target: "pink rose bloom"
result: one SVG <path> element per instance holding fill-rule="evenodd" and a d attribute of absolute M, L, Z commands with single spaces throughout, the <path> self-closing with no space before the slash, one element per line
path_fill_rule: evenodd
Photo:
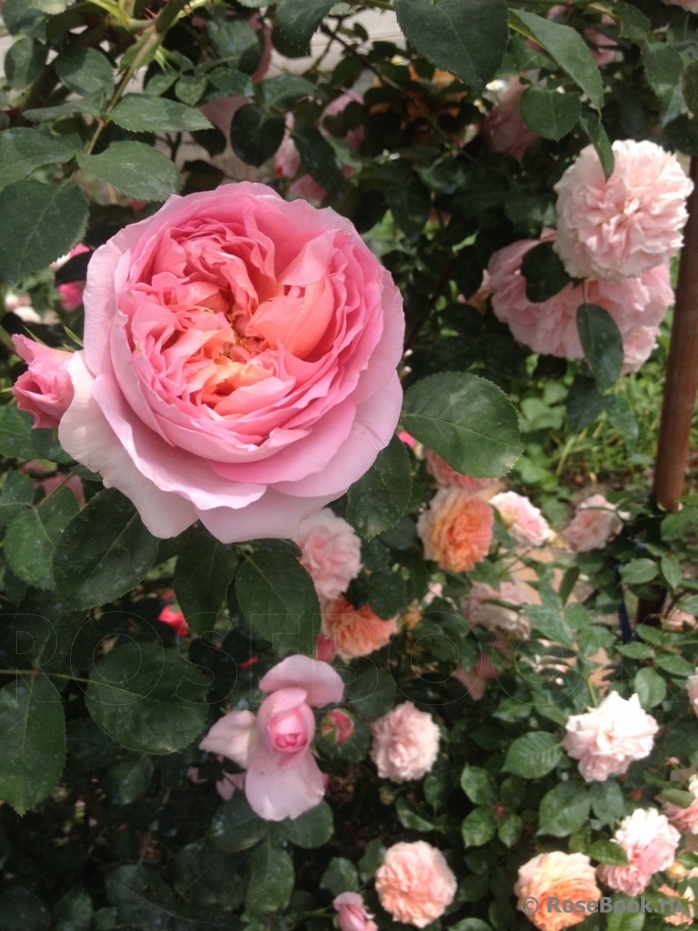
<path fill-rule="evenodd" d="M 328 508 L 323 508 L 317 514 L 302 521 L 295 539 L 302 551 L 301 563 L 307 570 L 312 578 L 319 597 L 323 599 L 334 599 L 347 589 L 350 582 L 357 577 L 362 567 L 361 560 L 361 541 L 349 523 L 342 518 L 337 516 Z"/>
<path fill-rule="evenodd" d="M 490 281 L 493 292 L 491 304 L 497 318 L 508 325 L 515 339 L 535 352 L 571 359 L 583 359 L 584 355 L 577 329 L 577 310 L 582 303 L 589 302 L 603 307 L 618 325 L 624 344 L 624 371 L 636 371 L 650 354 L 655 344 L 658 327 L 674 297 L 670 284 L 668 265 L 661 265 L 644 273 L 641 278 L 630 278 L 619 281 L 587 281 L 584 288 L 569 283 L 558 294 L 543 302 L 533 303 L 526 296 L 526 280 L 520 270 L 525 253 L 541 242 L 555 241 L 555 230 L 544 229 L 539 240 L 521 240 L 494 253 L 489 263 Z"/>
<path fill-rule="evenodd" d="M 592 550 L 602 548 L 621 531 L 623 524 L 621 519 L 624 515 L 601 494 L 595 494 L 590 497 L 580 504 L 571 523 L 564 532 L 567 541 L 571 549 L 577 552 L 588 552 Z"/>
<path fill-rule="evenodd" d="M 619 829 L 614 833 L 613 841 L 621 846 L 627 855 L 629 866 L 612 866 L 605 863 L 598 868 L 599 879 L 613 890 L 632 896 L 640 895 L 646 888 L 655 873 L 662 871 L 673 863 L 680 838 L 679 832 L 670 825 L 666 817 L 655 809 L 636 809 L 631 815 L 622 820 Z"/>
<path fill-rule="evenodd" d="M 125 228 L 95 252 L 89 265 L 85 295 L 85 349 L 72 355 L 69 369 L 76 395 L 60 423 L 59 438 L 66 451 L 132 500 L 149 530 L 158 537 L 173 537 L 198 520 L 221 542 L 295 537 L 300 521 L 345 492 L 370 466 L 392 437 L 400 413 L 402 392 L 395 368 L 401 356 L 404 321 L 399 292 L 349 222 L 329 209 L 319 210 L 301 201 L 288 204 L 265 185 L 242 183 L 184 197 L 173 196 L 154 216 Z"/>
<path fill-rule="evenodd" d="M 529 145 L 538 139 L 539 135 L 529 128 L 522 116 L 520 110 L 521 99 L 529 85 L 522 84 L 518 77 L 512 77 L 508 81 L 504 89 L 499 96 L 497 105 L 489 112 L 484 122 L 482 131 L 485 151 L 493 151 L 507 154 L 520 161 Z"/>
<path fill-rule="evenodd" d="M 440 568 L 458 572 L 469 571 L 486 558 L 492 541 L 494 519 L 491 507 L 481 499 L 459 488 L 440 489 L 431 500 L 428 509 L 421 514 L 417 523 L 417 531 L 423 543 L 425 557 L 436 562 Z"/>
<path fill-rule="evenodd" d="M 695 675 L 688 677 L 687 682 L 687 688 L 689 700 L 694 713 L 698 716 L 698 668 Z"/>
<path fill-rule="evenodd" d="M 698 835 L 698 775 L 694 775 L 689 779 L 688 790 L 694 797 L 694 801 L 687 807 L 682 807 L 668 801 L 662 801 L 662 811 L 672 825 L 682 833 Z"/>
<path fill-rule="evenodd" d="M 257 715 L 245 710 L 230 712 L 215 723 L 200 745 L 201 749 L 227 757 L 246 770 L 244 786 L 247 799 L 252 809 L 265 820 L 278 821 L 288 818 L 293 819 L 320 803 L 325 793 L 323 778 L 311 750 L 311 745 L 315 732 L 315 719 L 311 706 L 318 707 L 342 701 L 344 685 L 340 677 L 329 665 L 299 654 L 286 658 L 270 670 L 259 682 L 260 690 L 270 693 L 260 705 Z"/>
<path fill-rule="evenodd" d="M 490 504 L 497 509 L 511 537 L 519 544 L 529 544 L 535 546 L 541 546 L 547 539 L 551 529 L 539 509 L 535 507 L 529 499 L 512 491 L 499 493 L 490 500 Z"/>
<path fill-rule="evenodd" d="M 440 737 L 439 729 L 429 713 L 418 710 L 412 702 L 406 702 L 398 705 L 371 725 L 372 739 L 370 755 L 377 768 L 380 777 L 399 783 L 420 779 L 431 770 L 438 756 Z"/>
<path fill-rule="evenodd" d="M 398 842 L 387 850 L 384 860 L 375 877 L 375 887 L 382 907 L 398 921 L 423 928 L 441 916 L 454 899 L 457 887 L 456 879 L 441 852 L 424 841 L 418 841 L 413 843 Z"/>
<path fill-rule="evenodd" d="M 83 286 L 82 282 L 75 281 L 62 284 L 57 286 L 57 290 L 61 296 L 60 303 L 64 310 L 71 311 L 78 309 L 82 305 Z M 78 255 L 90 252 L 90 250 L 85 244 L 78 244 L 65 256 L 60 259 L 50 267 L 54 270 L 58 270 L 71 258 Z"/>
<path fill-rule="evenodd" d="M 694 13 L 698 13 L 698 0 L 663 0 L 666 4 L 679 6 L 688 11 Z"/>
<path fill-rule="evenodd" d="M 340 931 L 378 931 L 378 925 L 372 920 L 373 916 L 367 912 L 361 895 L 353 892 L 345 892 L 333 899 L 333 906 L 337 912 L 337 924 Z"/>
<path fill-rule="evenodd" d="M 69 407 L 74 395 L 73 386 L 68 371 L 73 353 L 50 348 L 21 335 L 14 335 L 12 341 L 16 352 L 29 366 L 28 370 L 19 377 L 12 388 L 19 410 L 31 413 L 34 419 L 33 428 L 51 429 L 57 427 L 61 418 Z"/>
<path fill-rule="evenodd" d="M 497 481 L 489 478 L 479 479 L 458 472 L 450 466 L 437 454 L 431 450 L 424 448 L 424 457 L 427 470 L 435 480 L 439 488 L 457 487 L 474 494 L 488 488 Z"/>
<path fill-rule="evenodd" d="M 464 614 L 469 624 L 474 627 L 481 627 L 496 634 L 501 633 L 508 634 L 519 640 L 529 639 L 531 631 L 531 623 L 525 613 L 516 609 L 531 603 L 526 594 L 514 583 L 503 581 L 497 589 L 484 582 L 474 582 L 463 608 Z M 505 606 L 502 602 L 508 603 L 511 607 Z"/>
<path fill-rule="evenodd" d="M 693 189 L 693 183 L 685 174 L 675 155 L 648 141 L 619 140 L 613 143 L 615 167 L 610 179 L 606 182 L 598 155 L 591 145 L 584 148 L 574 164 L 568 168 L 554 189 L 557 193 L 558 235 L 555 247 L 569 274 L 576 278 L 600 278 L 614 280 L 639 277 L 654 267 L 666 264 L 681 247 L 683 239 L 681 231 L 687 220 L 686 199 Z"/>
<path fill-rule="evenodd" d="M 633 694 L 629 700 L 624 699 L 614 690 L 595 708 L 583 714 L 570 716 L 566 724 L 566 736 L 561 745 L 570 757 L 579 761 L 578 770 L 586 781 L 604 781 L 611 776 L 625 774 L 632 762 L 645 758 L 651 753 L 659 726 L 656 720 L 642 709 L 637 694 Z"/>
<path fill-rule="evenodd" d="M 226 801 L 230 800 L 235 792 L 244 788 L 245 773 L 241 773 L 235 774 L 224 772 L 221 779 L 216 781 L 215 785 L 218 795 Z"/>
<path fill-rule="evenodd" d="M 595 871 L 588 856 L 580 853 L 567 854 L 560 850 L 537 855 L 519 868 L 518 878 L 513 890 L 518 900 L 517 907 L 522 910 L 522 905 L 525 900 L 532 897 L 538 902 L 538 909 L 532 914 L 526 913 L 530 921 L 542 931 L 558 931 L 584 921 L 587 916 L 585 912 L 558 912 L 553 908 L 549 908 L 548 900 L 555 897 L 560 901 L 585 901 L 599 900 L 601 893 L 596 883 Z"/>
<path fill-rule="evenodd" d="M 487 681 L 497 678 L 497 671 L 490 656 L 483 654 L 474 666 L 467 669 L 460 663 L 452 677 L 462 684 L 470 698 L 474 701 L 480 701 L 485 693 Z"/>
<path fill-rule="evenodd" d="M 301 168 L 300 155 L 291 136 L 294 123 L 293 113 L 288 113 L 286 119 L 287 129 L 281 145 L 275 155 L 275 172 L 277 177 L 294 178 Z M 323 188 L 308 174 L 304 174 L 290 186 L 290 192 L 307 200 L 318 201 L 324 200 L 328 192 Z M 325 107 L 321 114 L 318 125 L 321 133 L 326 139 L 333 135 L 324 127 L 324 120 L 328 117 L 335 116 L 342 113 L 350 102 L 362 103 L 362 98 L 351 92 L 342 94 Z M 364 140 L 364 127 L 361 125 L 347 132 L 342 141 L 357 153 Z M 345 165 L 342 170 L 345 177 L 349 177 L 354 173 L 354 169 Z"/>
<path fill-rule="evenodd" d="M 320 724 L 320 732 L 322 736 L 326 741 L 335 745 L 340 746 L 352 737 L 355 727 L 353 718 L 347 712 L 340 709 L 333 709 L 324 716 Z"/>
<path fill-rule="evenodd" d="M 378 618 L 367 603 L 357 610 L 344 596 L 322 605 L 322 633 L 331 640 L 338 655 L 345 660 L 365 656 L 387 645 L 393 635 L 397 633 L 397 617 L 386 620 Z"/>

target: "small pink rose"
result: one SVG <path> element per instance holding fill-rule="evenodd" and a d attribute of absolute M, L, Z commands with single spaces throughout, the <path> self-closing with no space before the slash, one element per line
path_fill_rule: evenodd
<path fill-rule="evenodd" d="M 378 927 L 372 919 L 373 915 L 367 912 L 362 896 L 353 892 L 345 892 L 336 897 L 332 903 L 337 913 L 337 923 L 340 931 L 378 931 Z"/>
<path fill-rule="evenodd" d="M 341 745 L 351 738 L 354 731 L 354 722 L 351 716 L 346 712 L 339 709 L 335 709 L 327 713 L 323 718 L 320 724 L 320 733 L 325 740 L 336 745 Z"/>
<path fill-rule="evenodd" d="M 68 369 L 73 353 L 50 348 L 20 335 L 15 335 L 12 339 L 15 349 L 20 357 L 29 365 L 28 371 L 21 375 L 13 387 L 13 393 L 17 401 L 18 408 L 33 415 L 35 428 L 55 428 L 73 399 L 74 392 Z"/>

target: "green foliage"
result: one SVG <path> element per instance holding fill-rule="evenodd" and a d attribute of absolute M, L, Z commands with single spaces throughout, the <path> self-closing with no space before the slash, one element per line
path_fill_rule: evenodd
<path fill-rule="evenodd" d="M 351 487 L 348 494 L 347 519 L 362 536 L 369 540 L 385 530 L 395 525 L 408 509 L 411 498 L 411 479 L 409 459 L 403 443 L 395 436 L 386 448 L 379 453 L 375 462 L 362 478 Z"/>

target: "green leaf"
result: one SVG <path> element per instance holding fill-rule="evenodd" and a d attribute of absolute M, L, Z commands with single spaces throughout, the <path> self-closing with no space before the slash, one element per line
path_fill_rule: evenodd
<path fill-rule="evenodd" d="M 628 865 L 628 859 L 624 849 L 619 844 L 612 841 L 600 840 L 591 844 L 587 851 L 587 855 L 598 862 L 621 866 Z"/>
<path fill-rule="evenodd" d="M 683 575 L 680 561 L 677 557 L 666 554 L 661 557 L 660 565 L 662 573 L 669 587 L 673 590 L 678 589 Z M 0 496 L 0 515 L 2 506 L 2 496 Z"/>
<path fill-rule="evenodd" d="M 243 902 L 245 883 L 236 859 L 233 855 L 226 855 L 209 843 L 199 841 L 187 845 L 179 851 L 174 862 L 174 890 L 188 903 L 201 907 L 217 906 L 226 912 L 237 907 Z"/>
<path fill-rule="evenodd" d="M 367 579 L 368 603 L 375 614 L 380 618 L 386 620 L 392 619 L 405 607 L 407 599 L 405 582 L 399 573 L 388 569 L 379 569 L 371 572 Z"/>
<path fill-rule="evenodd" d="M 406 37 L 418 52 L 437 67 L 452 73 L 468 84 L 479 94 L 494 76 L 502 62 L 508 38 L 507 9 L 504 0 L 441 0 L 433 4 L 428 0 L 396 0 L 394 4 L 399 26 Z"/>
<path fill-rule="evenodd" d="M 536 41 L 588 96 L 598 111 L 603 107 L 603 83 L 600 73 L 590 50 L 579 33 L 574 28 L 545 19 L 535 14 L 516 9 L 511 15 L 513 22 L 523 24 L 526 35 Z"/>
<path fill-rule="evenodd" d="M 33 441 L 32 416 L 26 412 L 20 411 L 13 403 L 0 406 L 0 454 L 9 458 L 29 460 L 38 456 L 37 449 Z"/>
<path fill-rule="evenodd" d="M 692 536 L 698 534 L 698 508 L 689 504 L 684 506 L 682 510 L 668 515 L 664 517 L 661 523 L 661 539 L 667 542 L 680 541 Z"/>
<path fill-rule="evenodd" d="M 196 528 L 192 534 L 185 539 L 175 567 L 174 586 L 178 602 L 192 631 L 202 635 L 212 630 L 238 566 L 238 558 L 229 546 L 220 543 L 203 528 Z"/>
<path fill-rule="evenodd" d="M 604 398 L 604 404 L 609 420 L 614 428 L 622 435 L 630 451 L 635 449 L 639 435 L 639 427 L 637 418 L 625 398 L 618 395 L 610 395 Z"/>
<path fill-rule="evenodd" d="M 111 88 L 113 84 L 113 67 L 105 55 L 96 49 L 88 48 L 71 47 L 59 55 L 54 64 L 58 77 L 71 91 L 82 96 L 87 96 Z"/>
<path fill-rule="evenodd" d="M 641 705 L 645 710 L 649 710 L 662 702 L 666 696 L 667 689 L 664 680 L 652 668 L 644 668 L 639 670 L 633 681 L 633 687 L 639 698 Z"/>
<path fill-rule="evenodd" d="M 91 676 L 86 695 L 86 705 L 93 720 L 124 747 L 161 754 L 169 753 L 186 746 L 202 733 L 208 708 L 205 702 L 207 683 L 200 671 L 182 658 L 176 649 L 163 649 L 159 644 L 132 641 L 121 645 L 97 662 Z"/>
<path fill-rule="evenodd" d="M 582 375 L 576 375 L 570 389 L 567 400 L 567 412 L 573 432 L 579 432 L 594 422 L 600 414 L 604 404 L 604 398 L 599 391 L 594 380 Z"/>
<path fill-rule="evenodd" d="M 321 801 L 318 805 L 302 814 L 294 819 L 286 819 L 280 822 L 278 827 L 283 839 L 289 841 L 299 847 L 306 849 L 312 849 L 324 845 L 331 838 L 334 828 L 332 810 L 326 801 Z"/>
<path fill-rule="evenodd" d="M 0 691 L 0 739 L 4 748 L 0 768 L 0 797 L 21 815 L 48 795 L 61 776 L 66 756 L 65 723 L 61 698 L 50 680 L 42 675 L 35 675 L 4 686 Z"/>
<path fill-rule="evenodd" d="M 45 65 L 48 52 L 48 48 L 40 43 L 27 37 L 22 37 L 14 42 L 7 52 L 4 63 L 5 75 L 11 87 L 17 90 L 21 90 L 27 87 L 40 75 Z"/>
<path fill-rule="evenodd" d="M 347 519 L 362 536 L 369 540 L 385 530 L 394 526 L 408 510 L 411 497 L 411 473 L 409 457 L 403 443 L 397 437 L 393 437 L 387 447 L 380 452 L 372 467 L 348 491 Z"/>
<path fill-rule="evenodd" d="M 615 780 L 607 779 L 603 783 L 595 782 L 591 783 L 590 792 L 592 810 L 596 818 L 606 825 L 613 825 L 615 821 L 625 817 L 625 803 L 622 789 Z"/>
<path fill-rule="evenodd" d="M 490 808 L 476 808 L 466 816 L 461 825 L 462 838 L 465 848 L 482 846 L 490 841 L 496 834 L 498 824 L 496 814 Z"/>
<path fill-rule="evenodd" d="M 499 840 L 507 847 L 511 849 L 520 839 L 523 829 L 523 822 L 521 817 L 513 812 L 505 812 L 499 822 L 497 833 Z"/>
<path fill-rule="evenodd" d="M 152 97 L 142 94 L 126 94 L 110 114 L 110 119 L 123 128 L 132 132 L 194 131 L 213 128 L 211 122 L 198 110 L 175 101 L 160 97 Z"/>
<path fill-rule="evenodd" d="M 204 916 L 191 918 L 184 917 L 176 906 L 174 893 L 155 871 L 139 866 L 121 866 L 107 874 L 106 881 L 107 894 L 109 902 L 116 907 L 120 928 L 130 928 L 167 929 L 173 931 L 210 931 L 212 922 Z"/>
<path fill-rule="evenodd" d="M 608 136 L 598 114 L 588 108 L 584 108 L 580 117 L 580 125 L 593 145 L 600 160 L 606 181 L 612 175 L 614 168 L 614 153 Z"/>
<path fill-rule="evenodd" d="M 346 891 L 357 892 L 359 888 L 359 881 L 356 868 L 352 862 L 346 859 L 336 857 L 331 860 L 320 881 L 321 888 L 327 889 L 334 897 Z"/>
<path fill-rule="evenodd" d="M 620 567 L 620 574 L 622 579 L 626 584 L 633 585 L 643 584 L 656 578 L 659 572 L 659 566 L 654 560 L 646 558 L 643 558 L 634 560 Z"/>
<path fill-rule="evenodd" d="M 492 776 L 484 769 L 466 764 L 462 772 L 460 781 L 461 787 L 469 799 L 476 805 L 492 806 L 496 803 L 498 796 L 497 787 Z"/>
<path fill-rule="evenodd" d="M 28 109 L 24 111 L 23 115 L 26 119 L 36 122 L 43 122 L 52 123 L 64 118 L 81 113 L 86 113 L 96 118 L 100 117 L 105 104 L 105 95 L 103 91 L 89 96 L 54 106 Z"/>
<path fill-rule="evenodd" d="M 570 623 L 557 611 L 542 605 L 533 605 L 526 612 L 535 628 L 546 638 L 568 647 L 573 647 L 576 639 L 576 632 Z"/>
<path fill-rule="evenodd" d="M 450 931 L 492 931 L 491 926 L 484 921 L 478 918 L 467 918 L 461 921 L 460 921 L 455 924 L 450 926 Z"/>
<path fill-rule="evenodd" d="M 0 188 L 12 182 L 23 180 L 35 169 L 44 165 L 68 162 L 81 147 L 80 137 L 75 134 L 64 136 L 54 136 L 42 130 L 18 127 L 0 133 Z"/>
<path fill-rule="evenodd" d="M 6 886 L 0 895 L 0 927 L 5 931 L 47 931 L 51 926 L 51 920 L 47 908 L 39 898 L 29 890 L 18 885 Z"/>
<path fill-rule="evenodd" d="M 599 389 L 604 390 L 612 386 L 619 376 L 622 368 L 624 356 L 622 338 L 616 323 L 608 312 L 598 305 L 586 303 L 579 306 L 577 313 L 577 328 L 584 353 L 595 377 Z"/>
<path fill-rule="evenodd" d="M 139 142 L 131 141 L 121 141 L 113 144 L 99 155 L 78 155 L 78 162 L 80 167 L 91 172 L 128 196 L 147 201 L 164 201 L 171 195 L 178 192 L 181 186 L 181 179 L 178 169 L 168 157 L 158 150 Z"/>
<path fill-rule="evenodd" d="M 175 94 L 180 101 L 188 106 L 195 106 L 200 100 L 206 90 L 208 82 L 208 78 L 206 74 L 198 74 L 184 75 L 180 77 L 175 86 Z"/>
<path fill-rule="evenodd" d="M 320 627 L 320 605 L 311 577 L 294 556 L 271 550 L 257 549 L 251 556 L 247 556 L 236 576 L 235 587 L 240 606 L 248 622 L 255 631 L 271 642 L 282 655 L 292 650 L 314 655 L 315 643 Z"/>
<path fill-rule="evenodd" d="M 316 84 L 298 75 L 286 74 L 280 74 L 262 81 L 257 85 L 261 91 L 264 103 L 269 107 L 275 107 L 283 111 L 288 110 L 301 99 L 308 98 L 321 98 L 325 96 L 323 92 Z"/>
<path fill-rule="evenodd" d="M 250 879 L 245 900 L 246 908 L 252 912 L 266 913 L 277 911 L 287 902 L 292 892 L 295 878 L 292 860 L 286 852 L 267 843 L 263 843 L 256 847 L 249 856 Z"/>
<path fill-rule="evenodd" d="M 88 206 L 84 193 L 74 183 L 44 184 L 34 181 L 18 181 L 5 186 L 0 193 L 0 215 L 5 218 L 0 227 L 0 276 L 12 286 L 26 276 L 45 267 L 69 251 L 82 237 L 87 220 Z"/>
<path fill-rule="evenodd" d="M 691 806 L 696 799 L 692 792 L 676 788 L 666 787 L 661 792 L 660 798 L 685 809 Z"/>
<path fill-rule="evenodd" d="M 503 766 L 504 771 L 530 779 L 537 779 L 547 774 L 556 766 L 562 755 L 562 750 L 556 737 L 552 733 L 540 732 L 530 732 L 515 740 L 508 749 Z"/>
<path fill-rule="evenodd" d="M 681 656 L 671 653 L 663 653 L 656 656 L 655 665 L 673 676 L 686 677 L 693 675 L 695 672 L 694 666 Z"/>
<path fill-rule="evenodd" d="M 72 606 L 85 609 L 105 604 L 132 590 L 144 577 L 152 565 L 157 553 L 158 542 L 144 526 L 134 505 L 116 489 L 105 489 L 90 499 L 89 503 L 67 526 L 57 546 L 53 561 L 55 580 L 59 591 Z"/>
<path fill-rule="evenodd" d="M 620 31 L 620 37 L 628 39 L 634 42 L 640 42 L 644 39 L 651 28 L 651 22 L 635 5 L 629 2 L 616 2 L 621 14 Z"/>
<path fill-rule="evenodd" d="M 411 386 L 405 396 L 403 421 L 405 430 L 438 454 L 458 472 L 476 477 L 497 477 L 510 470 L 521 451 L 516 412 L 504 393 L 489 381 L 474 375 L 456 372 L 428 376 Z"/>
<path fill-rule="evenodd" d="M 642 57 L 647 80 L 663 106 L 667 107 L 671 102 L 677 88 L 681 88 L 684 67 L 682 57 L 678 51 L 665 42 L 649 42 L 645 41 L 642 45 Z"/>
<path fill-rule="evenodd" d="M 234 115 L 230 129 L 231 143 L 236 155 L 247 164 L 259 167 L 276 153 L 282 142 L 286 128 L 284 119 L 265 110 L 254 104 L 249 104 L 240 108 Z"/>
<path fill-rule="evenodd" d="M 635 906 L 639 904 L 636 899 L 631 899 L 621 895 L 614 895 L 612 899 L 613 905 L 613 910 L 608 915 L 606 921 L 606 931 L 639 931 L 643 928 L 645 921 L 645 914 L 642 910 L 634 911 Z M 633 904 L 633 910 L 628 909 L 629 904 Z M 657 906 L 653 907 L 659 912 Z"/>
<path fill-rule="evenodd" d="M 8 472 L 0 497 L 0 529 L 4 529 L 12 520 L 15 516 L 23 511 L 32 504 L 35 493 L 35 488 L 30 478 L 22 472 Z"/>
<path fill-rule="evenodd" d="M 218 809 L 211 822 L 209 836 L 215 846 L 227 853 L 233 853 L 250 848 L 259 842 L 267 834 L 267 824 L 250 807 L 244 793 L 236 792 L 231 799 Z"/>
<path fill-rule="evenodd" d="M 335 4 L 335 0 L 278 0 L 276 7 L 277 22 L 280 30 L 299 50 L 309 52 L 310 40 L 324 18 Z"/>
<path fill-rule="evenodd" d="M 313 180 L 330 194 L 339 197 L 345 186 L 345 180 L 333 147 L 316 127 L 301 127 L 292 131 L 291 137 L 297 148 L 301 161 L 302 167 L 306 170 Z"/>
<path fill-rule="evenodd" d="M 59 900 L 54 910 L 52 931 L 90 931 L 92 923 L 93 911 L 92 901 L 88 892 L 79 886 L 73 886 Z"/>
<path fill-rule="evenodd" d="M 520 104 L 521 114 L 528 127 L 544 138 L 558 141 L 573 130 L 581 115 L 581 101 L 579 95 L 574 93 L 562 93 L 534 84 L 525 91 Z"/>
<path fill-rule="evenodd" d="M 571 280 L 564 267 L 551 242 L 543 242 L 527 251 L 522 261 L 521 272 L 526 280 L 526 296 L 528 300 L 535 303 L 546 301 L 553 297 L 569 284 Z"/>
<path fill-rule="evenodd" d="M 346 699 L 351 702 L 353 710 L 366 717 L 373 719 L 386 714 L 395 705 L 396 683 L 392 677 L 376 667 L 372 667 L 360 673 L 353 682 L 346 686 L 345 693 Z"/>
<path fill-rule="evenodd" d="M 23 511 L 12 520 L 8 527 L 5 539 L 5 553 L 12 569 L 19 578 L 38 588 L 46 589 L 54 587 L 53 558 L 58 539 L 66 526 L 79 510 L 77 501 L 74 495 L 69 489 L 64 487 L 45 499 L 35 508 Z"/>
<path fill-rule="evenodd" d="M 146 754 L 128 754 L 126 759 L 117 762 L 111 765 L 107 771 L 102 782 L 102 786 L 107 797 L 117 805 L 129 805 L 146 792 L 153 774 L 154 768 L 150 759 Z"/>
<path fill-rule="evenodd" d="M 544 796 L 541 802 L 539 815 L 540 823 L 539 833 L 560 837 L 565 837 L 579 830 L 585 823 L 589 813 L 590 799 L 586 788 L 576 782 L 562 782 L 556 786 Z"/>
<path fill-rule="evenodd" d="M 399 797 L 396 803 L 396 812 L 399 820 L 402 825 L 409 830 L 421 832 L 429 832 L 434 830 L 434 825 L 433 821 L 428 819 L 425 811 L 414 803 L 409 801 L 403 797 Z"/>
<path fill-rule="evenodd" d="M 693 61 L 686 66 L 683 72 L 682 81 L 683 94 L 687 105 L 689 109 L 694 115 L 698 114 L 698 62 Z"/>

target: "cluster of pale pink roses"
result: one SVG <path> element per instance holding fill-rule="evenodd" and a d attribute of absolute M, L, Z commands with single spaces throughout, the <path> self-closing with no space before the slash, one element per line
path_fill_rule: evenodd
<path fill-rule="evenodd" d="M 613 143 L 615 166 L 610 178 L 605 178 L 600 160 L 592 146 L 586 147 L 556 185 L 558 230 L 544 229 L 539 240 L 521 240 L 495 253 L 490 261 L 486 286 L 492 293 L 492 308 L 499 319 L 508 324 L 515 338 L 534 352 L 580 360 L 584 355 L 577 329 L 577 308 L 585 302 L 602 306 L 617 323 L 624 345 L 624 371 L 637 371 L 655 346 L 659 325 L 674 297 L 669 278 L 669 261 L 682 245 L 681 230 L 687 219 L 686 200 L 694 187 L 673 155 L 650 141 L 623 140 Z M 551 242 L 573 281 L 550 299 L 535 303 L 526 296 L 526 280 L 521 271 L 524 256 L 539 243 Z"/>

